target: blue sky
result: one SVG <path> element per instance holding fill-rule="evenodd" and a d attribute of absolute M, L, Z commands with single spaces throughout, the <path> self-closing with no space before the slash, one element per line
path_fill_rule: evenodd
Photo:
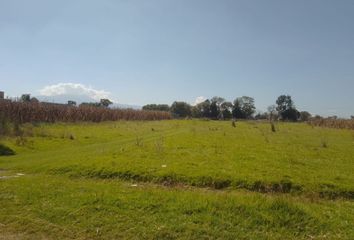
<path fill-rule="evenodd" d="M 99 0 L 63 0 L 59 1 L 37 0 L 0 0 L 0 88 L 10 96 L 16 96 L 25 93 L 54 95 L 58 92 L 94 94 L 96 98 L 105 95 L 121 103 L 140 105 L 148 103 L 171 103 L 175 100 L 183 100 L 193 103 L 197 97 L 222 96 L 229 100 L 244 95 L 255 97 L 257 109 L 264 110 L 275 101 L 276 97 L 283 93 L 292 95 L 298 108 L 322 115 L 337 115 L 347 117 L 354 114 L 354 1 L 350 0 L 266 0 Z"/>

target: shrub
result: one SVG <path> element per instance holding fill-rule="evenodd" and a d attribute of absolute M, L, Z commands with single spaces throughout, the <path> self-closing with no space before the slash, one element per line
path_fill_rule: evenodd
<path fill-rule="evenodd" d="M 15 153 L 13 150 L 8 147 L 1 144 L 0 145 L 0 156 L 7 156 L 14 155 Z"/>

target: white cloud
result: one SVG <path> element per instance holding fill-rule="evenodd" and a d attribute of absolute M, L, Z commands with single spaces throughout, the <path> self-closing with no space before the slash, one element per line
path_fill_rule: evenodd
<path fill-rule="evenodd" d="M 203 96 L 200 96 L 196 98 L 194 104 L 192 105 L 196 105 L 205 101 L 206 99 L 207 101 L 207 98 Z"/>
<path fill-rule="evenodd" d="M 103 98 L 110 98 L 108 97 L 112 94 L 111 93 L 103 90 L 97 90 L 79 83 L 58 83 L 58 84 L 46 86 L 40 90 L 39 89 L 39 93 L 43 96 L 49 97 L 53 97 L 63 95 L 82 96 L 94 99 L 94 100 L 98 101 Z"/>

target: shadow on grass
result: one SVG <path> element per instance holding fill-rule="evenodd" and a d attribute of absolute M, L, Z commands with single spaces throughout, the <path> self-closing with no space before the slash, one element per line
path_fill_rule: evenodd
<path fill-rule="evenodd" d="M 0 156 L 8 156 L 15 155 L 15 152 L 10 148 L 2 144 L 0 144 Z"/>
<path fill-rule="evenodd" d="M 97 169 L 73 165 L 71 166 L 60 168 L 50 170 L 50 173 L 57 174 L 64 174 L 73 177 L 93 178 L 102 179 L 117 179 L 126 181 L 143 182 L 158 184 L 171 187 L 178 186 L 187 186 L 203 188 L 209 188 L 217 190 L 221 190 L 229 188 L 234 189 L 243 189 L 254 192 L 267 193 L 282 193 L 309 194 L 303 188 L 302 186 L 294 183 L 289 179 L 283 179 L 278 182 L 267 182 L 258 180 L 253 182 L 242 180 L 234 180 L 225 178 L 206 176 L 189 177 L 172 173 L 168 173 L 160 175 L 155 175 L 143 172 L 123 171 L 113 171 L 109 169 Z M 329 191 L 320 188 L 315 194 L 321 198 L 338 199 L 342 198 L 351 200 L 354 199 L 354 191 L 333 188 Z"/>

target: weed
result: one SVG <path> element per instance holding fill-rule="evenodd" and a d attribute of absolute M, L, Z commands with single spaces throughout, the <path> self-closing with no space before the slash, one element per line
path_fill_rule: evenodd
<path fill-rule="evenodd" d="M 271 124 L 271 130 L 272 132 L 276 132 L 276 128 L 275 127 L 274 122 L 269 123 Z"/>
<path fill-rule="evenodd" d="M 138 147 L 143 147 L 144 146 L 143 139 L 142 137 L 137 136 L 135 140 L 135 145 Z"/>
<path fill-rule="evenodd" d="M 18 136 L 17 138 L 16 136 L 15 144 L 16 146 L 23 147 L 27 147 L 32 149 L 33 147 L 34 142 L 32 140 L 28 140 L 26 137 L 22 136 Z"/>
<path fill-rule="evenodd" d="M 16 120 L 13 124 L 13 132 L 15 136 L 23 136 L 24 132 L 21 128 L 20 123 L 17 121 Z"/>
<path fill-rule="evenodd" d="M 155 148 L 157 153 L 163 153 L 164 149 L 164 139 L 162 136 L 157 140 L 156 140 L 155 144 Z"/>
<path fill-rule="evenodd" d="M 39 137 L 48 138 L 46 137 L 51 137 L 51 135 L 44 127 L 40 127 L 40 129 L 39 129 L 37 134 L 35 134 Z M 62 138 L 64 138 L 63 136 Z"/>
<path fill-rule="evenodd" d="M 22 127 L 24 127 L 24 136 L 29 137 L 34 137 L 34 132 L 33 125 L 31 124 L 26 124 Z"/>
<path fill-rule="evenodd" d="M 321 147 L 324 148 L 328 148 L 328 144 L 326 139 L 322 139 L 321 143 Z"/>

